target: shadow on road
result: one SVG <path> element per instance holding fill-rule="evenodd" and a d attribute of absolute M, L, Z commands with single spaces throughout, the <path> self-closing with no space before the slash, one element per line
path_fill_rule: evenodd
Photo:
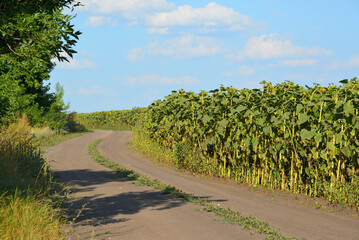
<path fill-rule="evenodd" d="M 138 192 L 130 192 L 117 194 L 112 196 L 102 197 L 97 196 L 80 199 L 71 202 L 73 208 L 80 210 L 83 205 L 87 204 L 84 208 L 80 216 L 75 220 L 83 225 L 93 225 L 95 226 L 101 224 L 129 220 L 125 218 L 116 219 L 115 217 L 135 214 L 147 208 L 151 208 L 152 211 L 159 211 L 178 207 L 186 203 L 179 199 L 164 195 L 159 192 L 147 191 L 140 191 Z"/>
<path fill-rule="evenodd" d="M 133 180 L 126 178 L 119 178 L 115 172 L 107 171 L 93 171 L 89 169 L 82 169 L 78 170 L 55 171 L 52 172 L 57 181 L 64 182 L 64 183 L 72 185 L 77 185 L 82 187 L 86 186 L 90 186 L 107 183 L 108 182 L 128 182 L 133 181 Z"/>
<path fill-rule="evenodd" d="M 84 225 L 89 225 L 96 226 L 108 223 L 123 222 L 127 221 L 126 215 L 129 216 L 150 207 L 152 211 L 160 211 L 178 207 L 186 203 L 183 200 L 169 195 L 165 195 L 158 191 L 150 190 L 146 187 L 142 187 L 130 184 L 134 181 L 126 178 L 119 178 L 114 172 L 106 171 L 92 171 L 88 169 L 79 170 L 57 171 L 52 173 L 58 178 L 56 179 L 70 185 L 76 194 L 70 198 L 69 217 L 71 219 L 77 216 L 81 210 L 81 213 L 75 222 Z M 121 186 L 125 186 L 123 191 Z M 126 185 L 122 185 L 127 182 Z"/>

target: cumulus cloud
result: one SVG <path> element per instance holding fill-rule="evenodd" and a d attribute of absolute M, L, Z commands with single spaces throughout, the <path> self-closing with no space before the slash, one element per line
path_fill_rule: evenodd
<path fill-rule="evenodd" d="M 239 51 L 236 55 L 229 56 L 239 59 L 237 60 L 248 59 L 262 59 L 262 60 L 279 58 L 294 57 L 319 56 L 331 55 L 333 53 L 331 51 L 320 47 L 303 47 L 294 45 L 290 40 L 284 40 L 280 39 L 278 34 L 270 34 L 268 35 L 254 36 L 249 39 L 244 47 L 244 49 Z"/>
<path fill-rule="evenodd" d="M 169 3 L 165 0 L 84 0 L 80 2 L 84 5 L 84 10 L 90 11 L 98 13 L 114 13 L 118 12 L 122 13 L 141 12 L 146 11 L 163 10 L 167 10 L 172 9 L 176 6 L 172 3 Z"/>
<path fill-rule="evenodd" d="M 88 88 L 79 88 L 77 92 L 77 94 L 82 95 L 88 96 L 101 95 L 109 94 L 110 91 L 102 88 L 99 86 L 95 85 Z"/>
<path fill-rule="evenodd" d="M 155 74 L 153 75 L 149 75 L 138 77 L 127 77 L 125 80 L 125 84 L 130 86 L 147 85 L 196 85 L 200 83 L 200 80 L 196 78 L 188 76 L 185 76 L 174 78 L 173 77 L 161 76 Z"/>
<path fill-rule="evenodd" d="M 317 60 L 313 59 L 295 59 L 293 60 L 285 60 L 281 61 L 281 65 L 294 67 L 301 66 L 312 66 L 316 64 L 317 62 Z"/>
<path fill-rule="evenodd" d="M 90 16 L 87 22 L 86 21 L 86 25 L 93 27 L 98 27 L 110 21 L 110 18 L 101 16 Z"/>
<path fill-rule="evenodd" d="M 333 69 L 348 68 L 359 67 L 359 55 L 355 55 L 349 58 L 349 59 L 345 61 L 339 60 L 333 60 L 329 65 L 329 67 Z"/>
<path fill-rule="evenodd" d="M 224 73 L 225 76 L 251 76 L 255 74 L 255 70 L 247 65 L 242 65 L 240 68 L 235 71 L 231 71 L 227 72 Z"/>
<path fill-rule="evenodd" d="M 355 55 L 357 56 L 352 56 L 346 63 L 347 66 L 352 67 L 358 67 L 359 65 L 359 55 Z"/>
<path fill-rule="evenodd" d="M 146 23 L 151 26 L 161 27 L 172 26 L 186 26 L 191 25 L 214 26 L 221 26 L 226 25 L 230 26 L 232 30 L 242 30 L 251 27 L 255 25 L 253 21 L 247 16 L 241 14 L 237 12 L 230 8 L 220 5 L 216 3 L 209 3 L 203 8 L 194 8 L 190 5 L 179 6 L 175 9 L 171 11 L 158 12 L 153 14 L 147 15 L 146 19 Z"/>
<path fill-rule="evenodd" d="M 131 62 L 136 62 L 143 61 L 145 57 L 145 53 L 144 53 L 143 49 L 139 48 L 133 48 L 135 49 L 131 49 L 127 55 L 128 60 Z"/>
<path fill-rule="evenodd" d="M 96 68 L 96 65 L 92 62 L 90 60 L 84 59 L 68 58 L 69 62 L 57 62 L 56 60 L 56 65 L 58 68 L 65 69 L 75 70 L 80 69 L 91 69 Z"/>
<path fill-rule="evenodd" d="M 209 56 L 213 56 L 221 54 L 225 51 L 222 47 L 223 43 L 215 38 L 205 37 L 198 37 L 191 35 L 186 35 L 184 36 L 163 41 L 155 41 L 150 44 L 144 48 L 136 48 L 132 49 L 128 52 L 127 57 L 130 62 L 136 62 L 144 60 L 146 56 L 165 56 L 170 57 L 176 59 L 185 59 L 197 57 Z"/>
<path fill-rule="evenodd" d="M 147 33 L 152 34 L 165 35 L 169 34 L 169 28 L 167 27 L 163 27 L 165 28 L 149 28 L 147 29 Z"/>
<path fill-rule="evenodd" d="M 222 47 L 222 43 L 216 39 L 208 37 L 198 37 L 191 35 L 186 35 L 181 37 L 163 41 L 163 42 L 156 41 L 147 46 L 147 54 L 154 56 L 169 56 L 175 58 L 185 59 L 186 58 L 206 56 L 214 56 L 220 54 L 224 51 Z"/>
<path fill-rule="evenodd" d="M 140 24 L 149 26 L 148 33 L 153 34 L 167 34 L 166 27 L 183 26 L 196 26 L 203 27 L 207 29 L 216 29 L 218 28 L 226 30 L 245 30 L 257 28 L 262 28 L 265 24 L 251 19 L 251 18 L 225 6 L 212 2 L 201 8 L 196 8 L 189 5 L 177 6 L 173 3 L 170 3 L 165 0 L 84 0 L 81 2 L 85 5 L 82 9 L 98 14 L 107 14 L 118 13 L 130 21 L 129 26 L 132 26 Z M 89 24 L 98 24 L 103 19 L 95 18 Z"/>

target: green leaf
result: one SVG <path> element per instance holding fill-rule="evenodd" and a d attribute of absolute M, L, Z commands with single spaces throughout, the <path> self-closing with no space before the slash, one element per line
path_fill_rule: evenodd
<path fill-rule="evenodd" d="M 306 123 L 309 119 L 309 116 L 305 113 L 303 113 L 299 115 L 299 125 Z"/>
<path fill-rule="evenodd" d="M 257 137 L 253 137 L 251 141 L 254 148 L 256 148 L 257 147 L 259 143 L 259 139 Z"/>
<path fill-rule="evenodd" d="M 350 148 L 348 146 L 344 146 L 341 150 L 342 153 L 348 158 L 350 158 L 352 156 Z"/>
<path fill-rule="evenodd" d="M 296 112 L 297 114 L 305 107 L 301 104 L 298 104 L 296 107 Z"/>
<path fill-rule="evenodd" d="M 206 123 L 208 122 L 213 118 L 208 115 L 205 115 L 202 119 L 203 122 Z"/>
<path fill-rule="evenodd" d="M 270 126 L 266 126 L 263 128 L 263 132 L 266 134 L 268 134 L 270 132 L 271 128 Z"/>
<path fill-rule="evenodd" d="M 219 122 L 219 126 L 223 127 L 224 129 L 226 127 L 229 122 L 228 120 L 224 119 Z"/>
<path fill-rule="evenodd" d="M 350 114 L 354 114 L 354 106 L 349 102 L 348 102 L 344 104 L 344 113 L 348 115 Z"/>
<path fill-rule="evenodd" d="M 327 145 L 328 149 L 334 153 L 336 152 L 336 146 L 331 142 L 330 141 Z"/>
<path fill-rule="evenodd" d="M 255 110 L 253 114 L 255 117 L 262 114 L 261 113 L 261 112 L 257 110 Z"/>
<path fill-rule="evenodd" d="M 322 140 L 322 134 L 321 133 L 317 133 L 316 135 L 315 133 L 314 139 L 316 143 L 323 141 Z"/>
<path fill-rule="evenodd" d="M 316 131 L 315 130 L 309 131 L 305 129 L 302 129 L 300 133 L 301 138 L 302 140 L 311 139 L 314 135 Z"/>
<path fill-rule="evenodd" d="M 290 112 L 286 112 L 282 115 L 282 119 L 285 120 L 289 119 L 289 116 L 292 114 Z"/>
<path fill-rule="evenodd" d="M 245 118 L 249 116 L 252 112 L 252 111 L 248 109 L 245 113 L 244 116 Z"/>
<path fill-rule="evenodd" d="M 244 142 L 245 146 L 249 147 L 250 146 L 250 142 L 251 140 L 249 136 L 247 136 Z"/>
<path fill-rule="evenodd" d="M 224 135 L 224 128 L 221 126 L 220 125 L 217 129 L 217 133 L 222 136 Z"/>

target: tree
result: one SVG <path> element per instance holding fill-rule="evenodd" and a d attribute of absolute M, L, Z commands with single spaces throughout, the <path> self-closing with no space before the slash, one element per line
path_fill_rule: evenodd
<path fill-rule="evenodd" d="M 29 57 L 39 53 L 40 50 L 43 54 L 50 54 L 55 56 L 61 60 L 67 60 L 60 54 L 65 51 L 70 57 L 75 52 L 72 48 L 81 33 L 74 30 L 70 22 L 72 17 L 61 13 L 66 8 L 73 10 L 77 6 L 81 4 L 72 0 L 2 0 L 0 3 L 0 55 L 12 53 L 20 57 Z"/>
<path fill-rule="evenodd" d="M 45 116 L 48 111 L 50 111 L 52 104 L 57 101 L 54 94 L 48 93 L 49 89 L 49 85 L 45 85 L 44 81 L 49 79 L 51 71 L 55 65 L 52 59 L 56 58 L 60 61 L 65 61 L 64 52 L 71 57 L 76 52 L 73 48 L 76 43 L 81 32 L 74 30 L 74 26 L 71 24 L 72 16 L 62 12 L 66 8 L 72 11 L 79 3 L 74 0 L 0 0 L 0 119 L 9 119 L 16 113 L 25 113 L 31 116 L 40 115 Z"/>

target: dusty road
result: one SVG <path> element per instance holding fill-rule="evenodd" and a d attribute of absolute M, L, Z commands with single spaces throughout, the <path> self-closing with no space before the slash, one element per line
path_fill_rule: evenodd
<path fill-rule="evenodd" d="M 257 234 L 234 225 L 223 224 L 219 221 L 214 221 L 217 217 L 211 214 L 197 211 L 198 206 L 160 193 L 149 188 L 133 185 L 131 181 L 119 178 L 111 171 L 92 161 L 88 153 L 88 144 L 99 138 L 105 138 L 97 148 L 103 155 L 127 168 L 174 186 L 179 189 L 197 196 L 205 197 L 221 205 L 241 212 L 246 216 L 250 215 L 269 222 L 272 227 L 281 229 L 284 234 L 288 236 L 303 237 L 309 239 L 359 239 L 359 218 L 348 217 L 311 208 L 282 199 L 273 199 L 261 193 L 249 191 L 237 184 L 225 184 L 189 175 L 157 164 L 139 154 L 130 151 L 127 143 L 130 139 L 132 132 L 95 131 L 97 132 L 64 142 L 47 150 L 47 158 L 59 179 L 74 186 L 77 190 L 71 199 L 73 213 L 75 216 L 83 204 L 87 203 L 83 210 L 74 227 L 73 237 L 77 234 L 88 240 L 94 229 L 95 239 L 263 239 L 267 236 Z"/>

